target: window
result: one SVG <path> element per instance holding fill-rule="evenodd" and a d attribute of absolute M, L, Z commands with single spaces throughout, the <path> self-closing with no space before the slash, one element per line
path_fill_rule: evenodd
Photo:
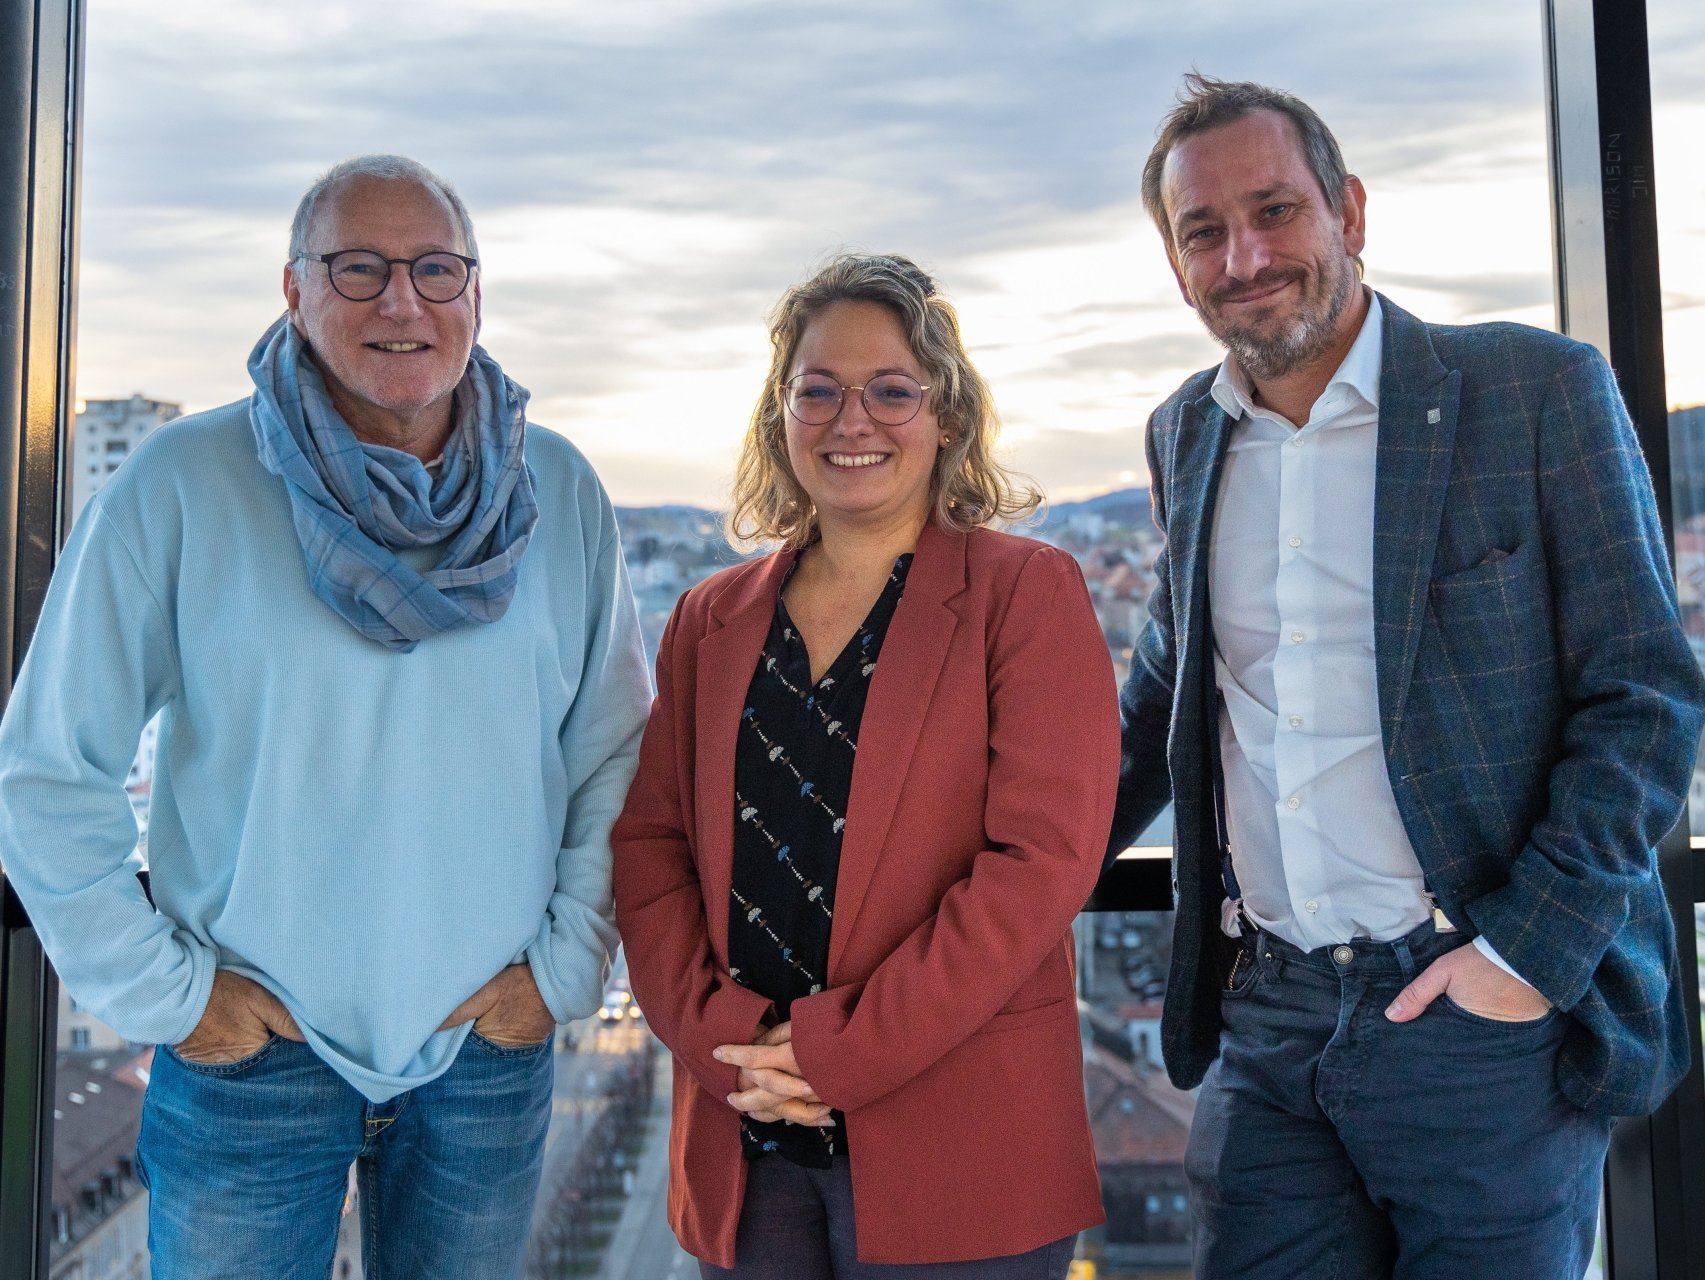
<path fill-rule="evenodd" d="M 937 270 L 961 306 L 969 339 L 1005 408 L 1011 456 L 1050 489 L 1092 582 L 1116 662 L 1137 632 L 1152 538 L 1094 505 L 1105 491 L 1141 491 L 1137 426 L 1165 392 L 1216 355 L 1180 304 L 1134 196 L 1134 177 L 1166 97 L 1184 67 L 1285 81 L 1321 108 L 1375 195 L 1369 281 L 1431 319 L 1510 317 L 1548 325 L 1538 33 L 1527 13 L 1455 0 L 1349 21 L 1325 0 L 1202 32 L 1184 18 L 1110 2 L 1058 20 L 1014 11 L 958 28 L 908 18 L 889 62 L 837 86 L 789 83 L 786 49 L 803 34 L 839 48 L 846 20 L 763 10 L 579 18 L 504 4 L 477 15 L 442 5 L 415 24 L 422 43 L 442 32 L 464 42 L 457 72 L 433 80 L 442 111 L 421 112 L 403 85 L 343 74 L 311 32 L 255 31 L 244 5 L 192 21 L 118 0 L 90 0 L 80 360 L 85 389 L 110 393 L 146 381 L 143 391 L 203 407 L 245 392 L 241 357 L 268 307 L 229 321 L 207 309 L 175 340 L 171 299 L 236 296 L 257 307 L 279 255 L 280 210 L 330 154 L 319 139 L 424 152 L 462 184 L 486 236 L 488 343 L 536 384 L 535 411 L 577 435 L 625 506 L 710 505 L 762 368 L 761 315 L 780 288 L 825 248 L 848 241 L 911 250 Z M 1185 1192 L 1168 1161 L 1119 1162 L 1117 1137 L 1184 1105 L 1153 1088 L 1157 1033 L 1140 1010 L 1156 1000 L 1166 919 L 1131 905 L 1165 903 L 1164 862 L 1134 859 L 1129 897 L 1078 925 L 1091 1015 L 1091 1097 L 1109 1197 L 1100 1279 L 1116 1274 L 1113 1246 L 1187 1247 Z M 1682 360 L 1692 351 L 1695 177 L 1666 151 L 1695 136 L 1697 21 L 1680 0 L 1652 0 L 1653 73 L 1658 99 L 1658 199 L 1683 211 L 1665 224 L 1664 256 L 1674 407 L 1694 405 Z M 57 1276 L 86 1274 L 73 1246 L 98 1208 L 140 1203 L 118 1154 L 89 1194 L 58 1195 L 45 1216 L 0 1196 L 0 1270 L 10 1275 L 18 1237 L 46 1216 Z M 719 553 L 705 529 L 645 532 L 629 511 L 623 533 L 653 613 Z M 229 140 L 279 136 L 253 104 L 323 100 L 336 131 L 299 130 L 252 183 L 199 167 L 194 156 L 230 154 Z M 228 218 L 164 287 L 129 293 L 108 266 L 144 249 L 189 206 Z M 109 1056 L 40 1090 L 56 1111 L 99 1104 L 142 1053 L 105 1046 L 97 1026 L 67 1025 L 66 1054 Z M 1684 609 L 1700 611 L 1693 580 L 1692 419 L 1676 422 L 1676 517 Z M 53 51 L 73 7 L 40 2 L 41 30 L 16 31 L 29 5 L 6 11 L 4 49 Z M 627 1143 L 598 1138 L 607 1208 L 636 1180 Z M 526 111 L 503 103 L 495 126 L 476 115 L 495 66 L 530 95 Z M 0 414 L 4 422 L 40 423 L 56 377 L 38 347 L 25 392 L 39 412 Z M 209 65 L 256 89 L 209 113 Z M 13 567 L 25 633 L 46 567 Z M 627 1059 L 607 1026 L 570 1033 L 581 1051 Z M 20 520 L 26 531 L 55 523 L 30 484 L 27 460 Z M 43 1013 L 7 1005 L 6 1042 L 19 1045 Z M 29 306 L 54 309 L 57 269 L 38 271 Z M 67 114 L 50 77 L 37 87 L 47 127 Z M 752 63 L 755 49 L 767 83 L 719 79 L 719 68 Z M 603 1109 L 655 1115 L 637 1085 Z M 294 93 L 264 92 L 267 64 L 288 68 Z M 95 450 L 67 468 L 92 482 L 105 474 Z M 7 1126 L 32 1092 L 7 1077 Z M 490 139 L 515 137 L 529 163 L 514 165 Z M 369 20 L 351 9 L 334 15 L 356 37 Z M 30 148 L 52 183 L 53 145 Z M 657 94 L 657 84 L 684 84 L 691 99 Z M 23 367 L 3 325 L 0 355 Z M 888 163 L 908 156 L 899 195 Z M 691 387 L 695 412 L 670 412 Z M 115 463 L 129 447 L 102 434 Z M 24 928 L 11 906 L 8 938 Z"/>

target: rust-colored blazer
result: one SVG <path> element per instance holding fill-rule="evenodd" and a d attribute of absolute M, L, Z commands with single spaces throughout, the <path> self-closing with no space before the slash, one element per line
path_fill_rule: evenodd
<path fill-rule="evenodd" d="M 826 990 L 792 1003 L 793 1045 L 803 1074 L 824 1101 L 845 1113 L 860 1260 L 885 1263 L 945 1262 L 1024 1252 L 1103 1220 L 1084 1096 L 1070 926 L 1097 877 L 1113 811 L 1119 768 L 1118 716 L 1110 659 L 1076 563 L 1062 550 L 985 529 L 962 535 L 933 524 L 924 531 L 874 676 L 862 722 L 837 881 Z M 660 644 L 657 697 L 625 809 L 613 830 L 615 906 L 634 992 L 653 1029 L 675 1054 L 669 1221 L 688 1252 L 731 1267 L 745 1180 L 737 1112 L 726 1103 L 737 1073 L 710 1056 L 718 1044 L 750 1042 L 774 1014 L 768 1001 L 728 977 L 736 730 L 792 553 L 780 553 L 721 572 L 684 595 Z"/>

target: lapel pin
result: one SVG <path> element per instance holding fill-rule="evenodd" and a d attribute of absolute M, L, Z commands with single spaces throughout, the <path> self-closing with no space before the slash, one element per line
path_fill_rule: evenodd
<path fill-rule="evenodd" d="M 1441 420 L 1441 413 L 1439 408 L 1430 408 L 1427 413 L 1427 423 L 1430 425 L 1437 425 Z"/>

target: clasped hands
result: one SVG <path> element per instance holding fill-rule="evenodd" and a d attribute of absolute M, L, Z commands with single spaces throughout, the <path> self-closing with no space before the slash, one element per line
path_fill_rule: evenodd
<path fill-rule="evenodd" d="M 257 1052 L 272 1035 L 299 1042 L 304 1038 L 288 1010 L 268 989 L 230 970 L 216 970 L 206 1008 L 191 1034 L 173 1048 L 180 1058 L 205 1065 L 234 1062 Z M 511 1048 L 542 1042 L 553 1033 L 556 1021 L 542 1000 L 528 964 L 508 965 L 463 1002 L 443 1022 L 440 1031 L 472 1019 L 476 1031 L 496 1044 Z"/>
<path fill-rule="evenodd" d="M 760 1122 L 784 1121 L 809 1127 L 833 1127 L 830 1109 L 803 1078 L 791 1044 L 791 1021 L 763 1030 L 751 1045 L 722 1045 L 712 1052 L 717 1061 L 737 1066 L 737 1092 L 728 1095 L 727 1101 L 737 1110 Z"/>

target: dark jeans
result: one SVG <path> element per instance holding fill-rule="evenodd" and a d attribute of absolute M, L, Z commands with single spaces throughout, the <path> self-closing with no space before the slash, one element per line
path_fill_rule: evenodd
<path fill-rule="evenodd" d="M 509 1049 L 471 1034 L 446 1073 L 383 1104 L 370 1103 L 302 1044 L 274 1037 L 250 1057 L 228 1064 L 189 1064 L 164 1047 L 156 1050 L 142 1114 L 137 1163 L 150 1190 L 149 1243 L 156 1280 L 323 1280 L 330 1275 L 350 1164 L 358 1161 L 366 1280 L 514 1280 L 522 1266 L 550 1114 L 553 1074 L 549 1044 Z"/>
<path fill-rule="evenodd" d="M 1478 1016 L 1441 997 L 1410 1024 L 1394 1024 L 1383 1015 L 1394 994 L 1433 959 L 1465 941 L 1459 934 L 1435 934 L 1429 922 L 1395 943 L 1362 942 L 1305 952 L 1263 932 L 1253 935 L 1233 989 L 1224 993 L 1221 1053 L 1202 1086 L 1185 1163 L 1192 1190 L 1197 1280 L 1473 1280 L 1578 1280 L 1591 1258 L 1610 1121 L 1584 1113 L 1561 1096 L 1554 1083 L 1555 1061 L 1568 1019 L 1555 1010 L 1532 1022 L 1499 1022 Z"/>
<path fill-rule="evenodd" d="M 947 1263 L 889 1264 L 862 1263 L 857 1260 L 851 1177 L 847 1160 L 838 1158 L 830 1169 L 806 1168 L 772 1156 L 751 1162 L 736 1240 L 736 1266 L 731 1271 L 700 1260 L 701 1280 L 1064 1280 L 1074 1253 L 1075 1234 L 1020 1255 Z"/>

